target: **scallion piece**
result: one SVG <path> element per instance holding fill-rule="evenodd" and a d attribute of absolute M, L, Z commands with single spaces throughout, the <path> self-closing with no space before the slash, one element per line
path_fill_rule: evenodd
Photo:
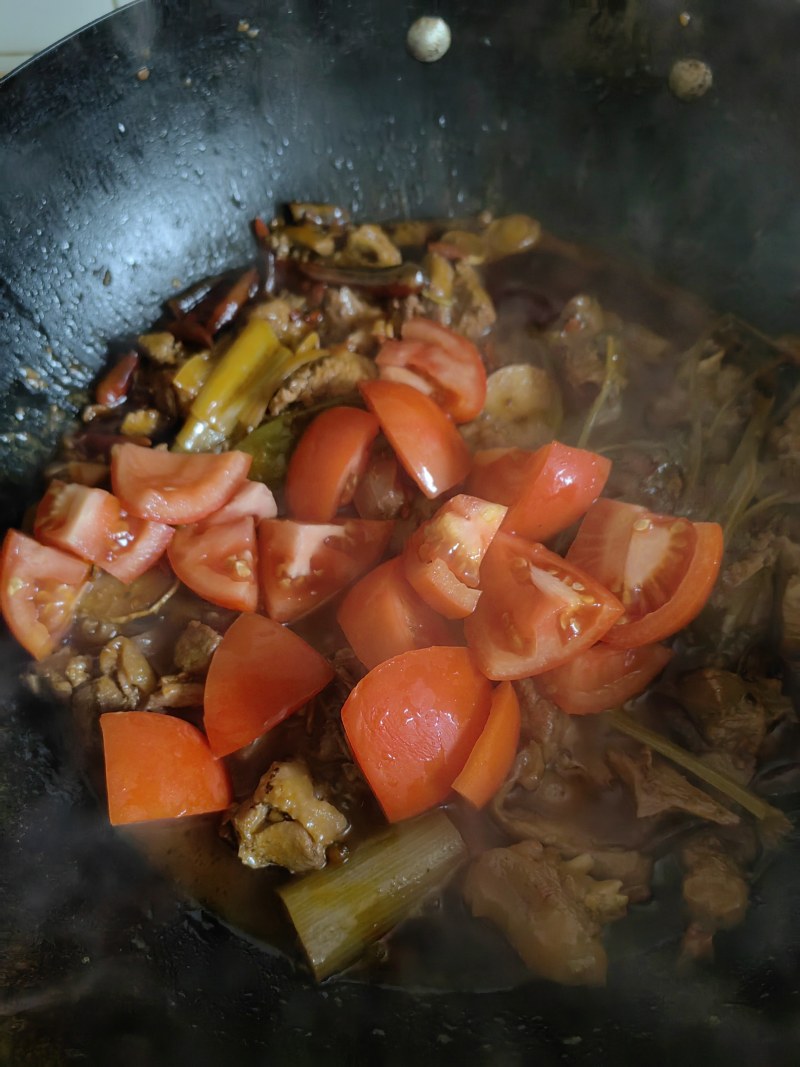
<path fill-rule="evenodd" d="M 790 828 L 790 824 L 782 812 L 723 773 L 707 765 L 703 761 L 672 742 L 661 734 L 646 727 L 624 712 L 615 710 L 609 713 L 612 724 L 619 731 L 643 743 L 735 802 L 767 826 L 772 835 L 779 836 Z"/>
<path fill-rule="evenodd" d="M 460 834 L 446 814 L 439 810 L 391 827 L 361 845 L 342 866 L 326 868 L 293 881 L 278 890 L 299 936 L 316 978 L 322 979 L 343 968 L 357 958 L 371 942 L 382 936 L 413 911 L 429 893 L 442 885 L 466 857 L 467 848 Z"/>

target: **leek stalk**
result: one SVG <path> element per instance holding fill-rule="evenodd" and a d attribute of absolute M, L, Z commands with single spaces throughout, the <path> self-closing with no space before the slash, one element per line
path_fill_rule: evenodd
<path fill-rule="evenodd" d="M 371 942 L 381 937 L 414 910 L 429 893 L 442 885 L 466 857 L 467 849 L 462 837 L 446 814 L 437 810 L 410 821 L 395 825 L 362 844 L 342 866 L 326 868 L 293 881 L 278 890 L 299 936 L 316 978 L 320 980 L 352 963 Z"/>

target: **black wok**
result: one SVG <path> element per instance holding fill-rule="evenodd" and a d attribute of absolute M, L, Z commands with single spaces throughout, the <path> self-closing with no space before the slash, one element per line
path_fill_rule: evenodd
<path fill-rule="evenodd" d="M 677 3 L 612 0 L 479 0 L 431 4 L 453 27 L 453 47 L 441 62 L 423 66 L 407 54 L 404 34 L 422 5 L 291 0 L 135 3 L 51 50 L 0 84 L 0 428 L 3 520 L 14 523 L 36 488 L 35 474 L 102 360 L 107 340 L 143 328 L 172 288 L 248 258 L 248 219 L 290 198 L 333 199 L 366 216 L 463 214 L 487 206 L 538 213 L 551 231 L 616 253 L 776 332 L 800 322 L 800 201 L 797 197 L 800 10 L 795 2 L 707 1 L 683 26 Z M 538 982 L 508 991 L 438 993 L 380 988 L 341 978 L 317 989 L 285 957 L 268 953 L 186 903 L 111 833 L 75 769 L 58 712 L 30 703 L 15 682 L 24 658 L 3 642 L 0 798 L 3 1006 L 0 1057 L 11 1063 L 179 1064 L 256 1063 L 654 1063 L 669 1060 L 771 1064 L 794 1062 L 800 1047 L 800 849 L 791 842 L 760 880 L 747 922 L 721 941 L 714 971 L 678 979 L 673 971 L 674 931 L 623 952 L 604 991 L 564 990 Z M 680 103 L 666 87 L 671 63 L 688 54 L 709 61 L 715 86 L 699 101 Z"/>

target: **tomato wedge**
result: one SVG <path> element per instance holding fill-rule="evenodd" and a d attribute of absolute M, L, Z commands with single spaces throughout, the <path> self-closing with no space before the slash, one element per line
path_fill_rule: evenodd
<path fill-rule="evenodd" d="M 168 452 L 126 443 L 112 447 L 111 475 L 114 492 L 127 511 L 139 517 L 173 525 L 193 523 L 206 517 L 230 500 L 245 480 L 252 460 L 246 453 L 236 451 L 218 454 L 201 454 Z"/>
<path fill-rule="evenodd" d="M 454 425 L 435 402 L 411 386 L 404 383 L 380 380 L 370 380 L 359 383 L 359 388 L 368 406 L 377 417 L 383 431 L 396 453 L 402 465 L 427 498 L 434 498 L 462 481 L 470 468 L 470 456 L 466 445 Z"/>
<path fill-rule="evenodd" d="M 655 643 L 675 633 L 694 619 L 707 601 L 718 575 L 724 550 L 722 531 L 717 523 L 694 523 L 687 519 L 655 514 L 640 506 L 602 499 L 588 512 L 568 553 L 568 559 L 583 568 L 618 596 L 624 605 L 624 615 L 602 639 L 617 648 L 628 648 Z"/>
<path fill-rule="evenodd" d="M 177 577 L 196 594 L 213 603 L 236 611 L 254 612 L 258 604 L 258 586 L 256 556 L 256 528 L 253 516 L 246 516 L 231 522 L 189 525 L 177 529 L 168 550 L 169 561 Z"/>
<path fill-rule="evenodd" d="M 523 484 L 515 501 L 510 504 L 503 528 L 506 532 L 515 533 L 534 541 L 545 541 L 581 518 L 601 493 L 610 473 L 611 463 L 606 457 L 554 441 L 533 453 L 530 465 L 526 470 Z"/>
<path fill-rule="evenodd" d="M 214 758 L 202 733 L 184 720 L 160 713 L 128 711 L 102 714 L 100 718 L 104 750 L 109 814 L 111 823 L 117 825 L 162 819 L 168 819 L 223 810 L 233 801 L 232 793 L 225 766 Z"/>
<path fill-rule="evenodd" d="M 464 643 L 456 629 L 423 601 L 405 578 L 405 570 L 401 557 L 396 557 L 371 570 L 348 591 L 337 612 L 337 620 L 355 654 L 368 669 L 403 652 L 435 645 L 456 645 Z"/>
<path fill-rule="evenodd" d="M 390 823 L 414 816 L 444 801 L 486 724 L 492 697 L 491 685 L 479 671 L 469 651 L 463 648 L 433 647 L 404 653 L 376 666 L 353 688 L 342 709 L 342 721 L 350 748 Z"/>
<path fill-rule="evenodd" d="M 207 527 L 213 525 L 231 522 L 249 516 L 257 520 L 264 518 L 271 518 L 277 516 L 277 505 L 273 494 L 267 485 L 260 482 L 246 480 L 235 493 L 229 501 L 202 521 L 203 526 Z"/>
<path fill-rule="evenodd" d="M 427 604 L 448 619 L 464 618 L 474 610 L 479 598 L 479 571 L 485 552 L 506 514 L 506 507 L 460 493 L 447 501 L 432 518 L 421 525 L 408 540 L 403 555 L 407 579 Z"/>
<path fill-rule="evenodd" d="M 393 528 L 393 521 L 349 519 L 323 524 L 303 523 L 288 519 L 262 520 L 258 527 L 259 567 L 261 589 L 267 615 L 280 622 L 293 622 L 319 607 L 374 566 L 386 551 Z"/>
<path fill-rule="evenodd" d="M 475 451 L 472 460 L 472 467 L 466 481 L 466 488 L 469 493 L 483 499 L 508 506 L 517 500 L 524 486 L 535 460 L 536 453 L 522 448 L 510 447 Z"/>
<path fill-rule="evenodd" d="M 568 714 L 579 715 L 598 713 L 616 707 L 642 692 L 665 667 L 672 657 L 671 650 L 660 644 L 647 645 L 631 649 L 617 649 L 601 643 L 578 654 L 562 666 L 538 676 L 536 680 L 536 688 L 541 694 Z"/>
<path fill-rule="evenodd" d="M 39 661 L 54 651 L 70 627 L 77 603 L 88 579 L 90 567 L 70 554 L 42 544 L 13 529 L 5 535 L 0 562 L 0 609 L 11 632 L 21 646 Z"/>
<path fill-rule="evenodd" d="M 486 373 L 479 351 L 471 341 L 447 327 L 426 318 L 418 317 L 404 322 L 401 333 L 403 341 L 390 340 L 386 342 L 375 359 L 383 377 L 391 379 L 395 370 L 408 371 L 420 378 L 419 386 L 423 392 L 431 392 L 434 400 L 457 423 L 471 421 L 482 411 L 486 396 Z"/>
<path fill-rule="evenodd" d="M 463 768 L 453 783 L 453 789 L 477 808 L 482 808 L 496 794 L 512 767 L 519 742 L 521 720 L 519 703 L 512 682 L 502 682 L 494 690 L 487 722 Z"/>
<path fill-rule="evenodd" d="M 101 489 L 53 480 L 37 508 L 34 523 L 35 536 L 43 543 L 72 553 L 84 560 L 97 565 L 124 583 L 130 583 L 155 564 L 162 556 L 173 536 L 172 528 L 164 524 L 141 519 L 128 514 L 112 494 Z"/>
<path fill-rule="evenodd" d="M 293 517 L 307 521 L 327 522 L 333 519 L 338 510 L 352 501 L 355 490 L 368 462 L 372 443 L 378 432 L 378 421 L 372 413 L 352 407 L 341 406 L 328 409 L 317 416 L 303 434 L 289 461 L 285 487 L 287 507 Z"/>
<path fill-rule="evenodd" d="M 474 612 L 464 623 L 468 644 L 474 649 L 480 669 L 493 680 L 516 679 L 536 675 L 555 668 L 598 641 L 624 612 L 620 602 L 588 574 L 539 544 L 501 531 L 495 537 L 486 553 L 481 570 L 482 595 Z"/>
<path fill-rule="evenodd" d="M 279 623 L 259 615 L 243 614 L 227 630 L 211 661 L 204 692 L 204 725 L 213 754 L 220 758 L 250 743 L 274 727 L 306 703 L 332 680 L 334 673 L 329 663 L 303 639 Z"/>

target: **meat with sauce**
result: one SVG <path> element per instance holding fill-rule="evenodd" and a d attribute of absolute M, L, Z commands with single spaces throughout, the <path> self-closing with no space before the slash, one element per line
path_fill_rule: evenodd
<path fill-rule="evenodd" d="M 492 849 L 482 854 L 470 867 L 464 885 L 464 895 L 473 916 L 489 919 L 500 928 L 527 965 L 536 975 L 567 985 L 600 985 L 605 984 L 608 962 L 601 936 L 604 925 L 625 916 L 628 901 L 618 880 L 599 880 L 592 875 L 593 861 L 590 856 L 580 856 L 565 862 L 556 850 L 544 848 L 536 841 L 526 841 L 507 848 Z"/>
<path fill-rule="evenodd" d="M 301 759 L 274 763 L 260 781 L 253 795 L 237 807 L 230 815 L 228 824 L 235 835 L 240 861 L 253 869 L 276 865 L 295 873 L 322 869 L 327 861 L 326 850 L 346 834 L 348 827 L 347 819 L 322 796 L 321 790 L 312 780 L 305 763 Z"/>

